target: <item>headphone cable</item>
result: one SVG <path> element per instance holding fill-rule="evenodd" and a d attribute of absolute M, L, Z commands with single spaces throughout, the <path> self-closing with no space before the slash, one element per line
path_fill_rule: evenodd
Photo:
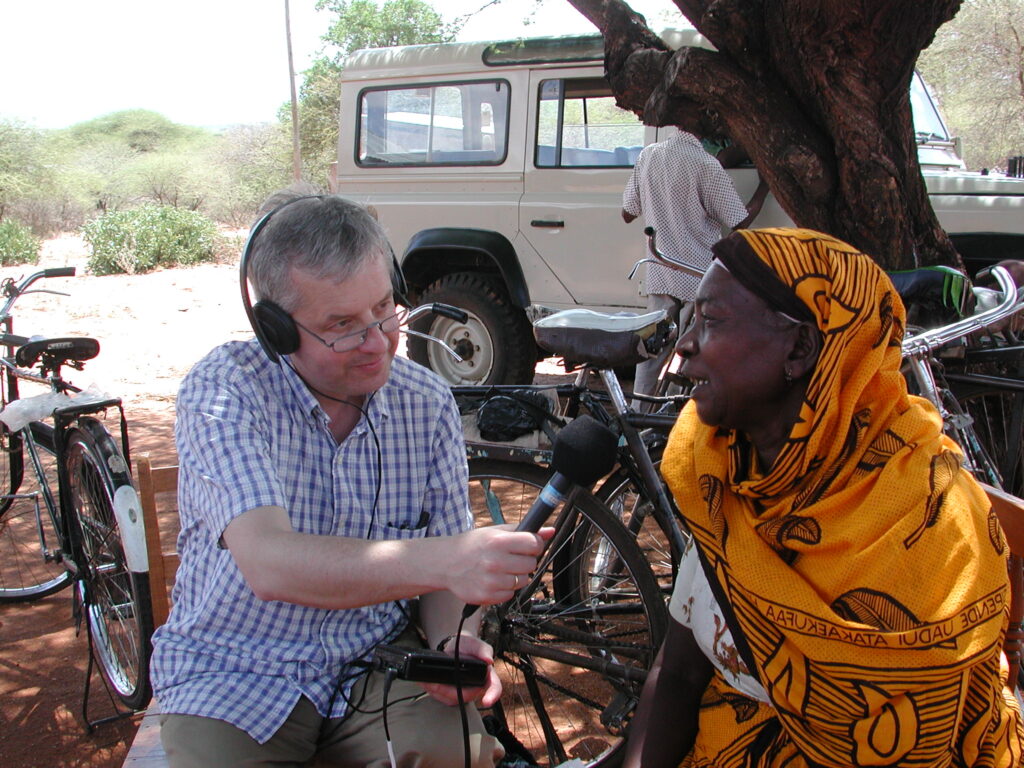
<path fill-rule="evenodd" d="M 379 437 L 366 409 L 351 401 L 330 395 L 313 386 L 295 367 L 286 357 L 281 357 L 282 361 L 286 364 L 311 392 L 329 400 L 355 408 L 362 414 L 368 427 L 375 444 L 376 452 L 376 483 L 374 499 L 369 522 L 365 538 L 370 539 L 374 527 L 377 508 L 382 488 L 382 451 Z M 367 402 L 367 409 L 377 393 L 377 390 L 370 393 Z"/>

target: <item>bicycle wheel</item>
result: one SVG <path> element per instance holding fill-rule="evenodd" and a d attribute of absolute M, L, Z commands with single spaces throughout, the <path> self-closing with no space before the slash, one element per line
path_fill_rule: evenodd
<path fill-rule="evenodd" d="M 942 389 L 941 394 L 945 410 L 943 429 L 947 436 L 956 442 L 964 453 L 964 466 L 978 480 L 1000 488 L 1004 487 L 1003 477 L 996 458 L 991 452 L 989 442 L 983 440 L 974 416 L 966 407 L 964 403 L 950 389 Z"/>
<path fill-rule="evenodd" d="M 123 486 L 132 486 L 127 466 L 111 436 L 98 421 L 83 417 L 67 434 L 65 458 L 70 506 L 76 522 L 82 561 L 78 595 L 87 614 L 94 653 L 104 676 L 119 699 L 129 708 L 139 709 L 148 702 L 151 694 L 148 671 L 153 628 L 148 574 L 129 572 L 113 506 L 115 494 Z"/>
<path fill-rule="evenodd" d="M 983 389 L 960 395 L 957 400 L 973 419 L 974 432 L 999 471 L 1004 489 L 1017 496 L 1024 494 L 1024 451 L 1021 446 L 1024 435 L 1024 393 L 995 389 Z"/>
<path fill-rule="evenodd" d="M 6 493 L 0 517 L 0 603 L 28 602 L 57 592 L 70 584 L 71 574 L 64 565 L 60 538 L 58 534 L 59 512 L 52 489 L 56 489 L 56 460 L 54 452 L 52 426 L 35 422 L 30 424 L 39 463 L 38 469 L 30 464 L 29 472 L 24 472 L 25 458 L 30 457 L 21 432 L 12 433 L 0 423 L 0 454 L 4 475 L 2 479 Z M 46 504 L 48 494 L 52 505 Z"/>
<path fill-rule="evenodd" d="M 495 650 L 495 667 L 503 683 L 503 696 L 492 712 L 540 766 L 555 766 L 577 757 L 584 765 L 610 765 L 618 757 L 647 672 L 664 636 L 667 619 L 666 606 L 648 566 L 634 540 L 617 519 L 589 493 L 579 493 L 571 506 L 562 508 L 555 522 L 557 531 L 529 582 L 511 602 L 485 610 L 481 634 Z M 471 464 L 471 492 L 479 524 L 489 524 L 497 512 L 507 522 L 516 522 L 530 505 L 549 474 L 544 468 L 512 462 L 475 460 Z M 585 531 L 591 547 L 579 546 L 579 531 Z"/>
<path fill-rule="evenodd" d="M 655 503 L 623 467 L 618 467 L 593 494 L 612 511 L 636 539 L 640 549 L 649 563 L 663 593 L 669 595 L 672 589 L 679 556 L 672 552 L 671 536 L 655 513 Z M 664 445 L 651 447 L 650 452 L 655 468 L 660 470 L 661 456 Z"/>

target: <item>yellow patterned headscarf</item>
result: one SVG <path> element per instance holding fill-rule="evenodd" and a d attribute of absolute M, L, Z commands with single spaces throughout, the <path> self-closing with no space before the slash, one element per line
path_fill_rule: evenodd
<path fill-rule="evenodd" d="M 688 764 L 724 767 L 745 765 L 828 766 L 941 765 L 1017 766 L 1024 737 L 1019 711 L 1004 686 L 1001 646 L 1008 615 L 1007 547 L 983 491 L 961 467 L 959 448 L 941 433 L 941 419 L 928 402 L 908 394 L 899 370 L 905 310 L 891 283 L 870 258 L 832 237 L 808 230 L 780 229 L 736 233 L 812 313 L 824 341 L 799 417 L 776 460 L 763 476 L 745 476 L 748 450 L 743 435 L 702 424 L 691 402 L 673 430 L 663 461 L 663 473 L 735 615 L 773 707 L 749 700 L 716 675 L 702 702 L 698 740 Z"/>

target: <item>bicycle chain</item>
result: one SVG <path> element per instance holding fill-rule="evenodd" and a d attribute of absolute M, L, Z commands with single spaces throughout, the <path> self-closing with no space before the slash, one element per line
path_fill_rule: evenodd
<path fill-rule="evenodd" d="M 604 706 L 593 700 L 587 698 L 577 691 L 571 690 L 554 681 L 543 675 L 538 674 L 535 667 L 531 668 L 526 664 L 520 660 L 513 660 L 504 655 L 505 661 L 518 669 L 524 674 L 531 674 L 538 680 L 557 692 L 574 699 L 593 709 L 600 711 L 604 711 Z"/>
<path fill-rule="evenodd" d="M 576 642 L 587 646 L 594 638 L 593 633 L 586 633 L 546 622 L 539 622 L 529 626 L 540 631 L 544 631 L 558 639 Z M 650 650 L 650 644 L 620 642 L 619 647 L 627 649 Z M 615 639 L 616 635 L 607 635 L 608 639 Z"/>

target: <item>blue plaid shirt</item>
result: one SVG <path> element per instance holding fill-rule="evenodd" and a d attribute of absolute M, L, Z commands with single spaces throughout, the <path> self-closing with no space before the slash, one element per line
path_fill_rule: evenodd
<path fill-rule="evenodd" d="M 284 507 L 296 532 L 362 538 L 396 539 L 451 535 L 471 529 L 465 452 L 458 410 L 446 383 L 430 371 L 403 358 L 395 358 L 388 382 L 364 406 L 379 439 L 382 474 L 380 498 L 373 513 L 378 477 L 378 450 L 365 415 L 340 445 L 331 437 L 327 415 L 291 368 L 270 363 L 255 342 L 231 342 L 215 349 L 187 375 L 178 394 L 176 435 L 179 463 L 180 563 L 173 592 L 174 606 L 168 622 L 155 633 L 151 676 L 163 712 L 205 716 L 229 721 L 263 744 L 279 729 L 302 694 L 309 698 L 323 716 L 344 716 L 353 685 L 361 670 L 351 662 L 367 658 L 373 647 L 396 637 L 406 625 L 406 606 L 393 602 L 346 610 L 328 610 L 284 602 L 257 600 L 228 551 L 217 544 L 229 521 L 256 506 Z"/>

